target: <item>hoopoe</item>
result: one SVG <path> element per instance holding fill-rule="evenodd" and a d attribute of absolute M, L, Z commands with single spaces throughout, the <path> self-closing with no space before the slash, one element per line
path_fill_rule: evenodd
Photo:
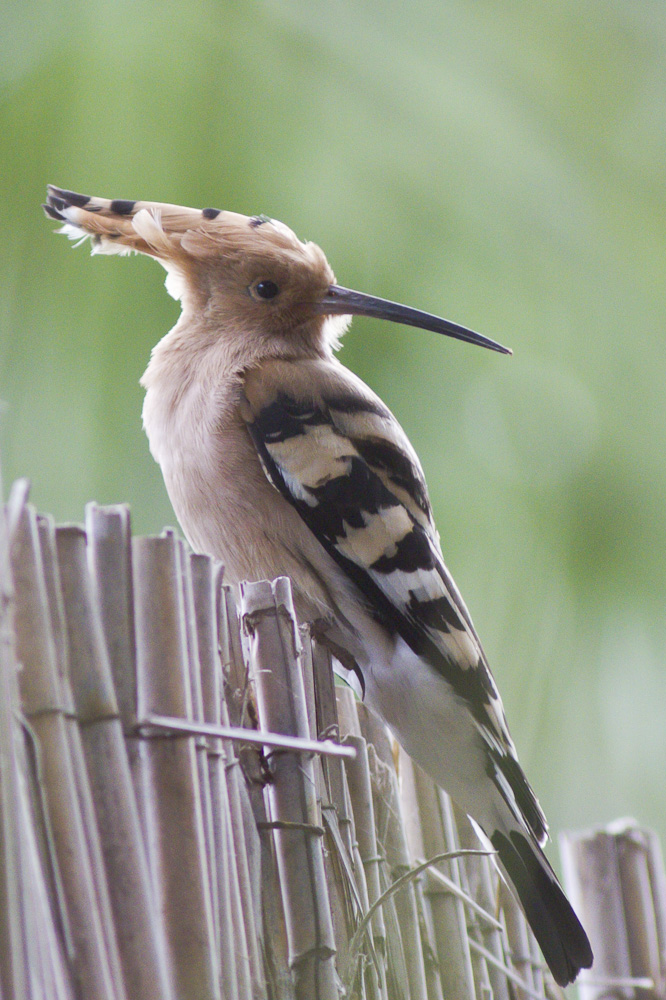
<path fill-rule="evenodd" d="M 508 354 L 508 349 L 457 324 L 339 286 L 320 247 L 300 241 L 286 225 L 262 215 L 250 217 L 210 208 L 199 210 L 158 203 L 94 198 L 49 186 L 46 212 L 70 238 L 92 240 L 92 253 L 144 253 L 157 259 L 167 271 L 166 288 L 183 306 L 178 323 L 155 347 L 141 383 L 146 391 L 142 417 L 152 454 L 161 467 L 173 508 L 192 548 L 222 560 L 230 583 L 288 575 L 293 582 L 296 611 L 303 622 L 312 622 L 346 668 L 355 674 L 364 699 L 385 721 L 406 750 L 482 829 L 515 891 L 555 980 L 564 987 L 593 962 L 589 941 L 541 848 L 547 839 L 546 819 L 517 759 L 499 695 L 470 615 L 443 561 L 421 464 L 401 427 L 384 403 L 333 355 L 354 313 L 424 328 Z"/>

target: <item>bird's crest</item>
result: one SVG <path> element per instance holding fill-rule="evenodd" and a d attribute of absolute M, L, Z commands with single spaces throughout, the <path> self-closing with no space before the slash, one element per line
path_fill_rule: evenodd
<path fill-rule="evenodd" d="M 134 251 L 167 260 L 178 260 L 183 254 L 204 258 L 227 252 L 257 252 L 258 246 L 264 252 L 299 254 L 304 248 L 313 245 L 304 243 L 284 224 L 263 215 L 248 217 L 241 214 L 212 208 L 194 209 L 166 203 L 97 198 L 65 190 L 49 185 L 45 211 L 51 218 L 64 223 L 61 232 L 73 239 L 91 239 L 93 253 L 126 254 Z"/>
<path fill-rule="evenodd" d="M 93 254 L 119 254 L 142 253 L 156 258 L 168 270 L 167 289 L 175 298 L 181 298 L 188 285 L 200 292 L 208 292 L 218 282 L 227 291 L 234 281 L 244 293 L 264 283 L 257 296 L 262 299 L 262 291 L 289 286 L 294 296 L 306 300 L 323 294 L 335 278 L 322 250 L 312 242 L 302 242 L 286 225 L 265 215 L 249 216 L 213 208 L 195 209 L 159 202 L 102 199 L 72 192 L 49 185 L 45 213 L 62 224 L 61 232 L 80 243 L 90 238 Z"/>

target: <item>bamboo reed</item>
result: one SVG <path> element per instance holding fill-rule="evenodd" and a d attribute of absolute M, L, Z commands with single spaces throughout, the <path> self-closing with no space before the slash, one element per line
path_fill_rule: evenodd
<path fill-rule="evenodd" d="M 527 925 L 523 914 L 515 903 L 503 879 L 499 886 L 499 899 L 505 927 L 509 958 L 520 978 L 533 990 L 537 993 L 537 985 L 534 981 L 534 972 Z M 515 987 L 516 1000 L 527 1000 L 528 994 L 519 987 Z"/>
<path fill-rule="evenodd" d="M 647 859 L 652 896 L 654 917 L 656 926 L 659 958 L 659 974 L 656 980 L 657 993 L 661 997 L 666 997 L 666 871 L 663 854 L 658 836 L 654 830 L 646 829 L 645 833 L 647 845 Z"/>
<path fill-rule="evenodd" d="M 362 850 L 361 838 L 356 827 L 356 816 L 357 810 L 363 818 L 367 812 L 367 804 L 359 800 L 355 802 L 347 762 L 345 766 L 345 776 L 354 823 L 355 840 L 353 846 L 354 863 L 358 873 L 359 890 L 363 893 L 364 906 L 368 908 L 374 904 L 381 893 L 381 882 L 378 870 L 379 860 L 371 845 Z M 377 907 L 373 915 L 372 926 L 373 944 L 372 949 L 377 958 L 376 962 L 365 966 L 366 989 L 370 996 L 386 997 L 387 991 L 385 952 L 386 929 L 382 907 Z M 352 745 L 351 737 L 362 737 L 358 708 L 359 702 L 353 690 L 346 686 L 338 686 L 335 690 L 340 734 L 346 744 Z M 373 859 L 369 869 L 364 860 L 363 853 Z M 367 839 L 368 835 L 367 827 L 362 836 Z M 379 948 L 375 947 L 375 942 L 379 942 Z M 363 788 L 363 783 L 358 787 Z"/>
<path fill-rule="evenodd" d="M 390 806 L 377 796 L 371 766 L 371 759 L 377 760 L 373 749 L 363 737 L 349 734 L 345 741 L 356 748 L 356 760 L 348 764 L 349 785 L 354 814 L 360 853 L 367 879 L 370 906 L 376 905 L 393 881 L 390 861 L 386 855 L 386 829 Z M 388 996 L 409 997 L 409 977 L 402 930 L 395 897 L 391 894 L 376 910 L 372 920 L 374 948 L 383 963 L 379 986 Z M 355 710 L 358 705 L 354 700 L 352 704 Z"/>
<path fill-rule="evenodd" d="M 8 517 L 3 507 L 0 511 L 0 995 L 6 1000 L 18 1000 L 22 997 L 33 995 L 28 993 L 26 962 L 26 938 L 29 928 L 23 910 L 23 903 L 25 882 L 21 878 L 20 847 L 22 836 L 18 805 L 18 758 L 16 730 L 20 709 L 17 674 L 18 667 L 15 644 L 14 601 L 15 595 L 9 560 L 9 538 Z M 15 506 L 20 509 L 24 502 L 15 498 Z"/>
<path fill-rule="evenodd" d="M 20 674 L 21 699 L 25 715 L 29 719 L 39 747 L 40 769 L 47 808 L 46 819 L 52 829 L 58 870 L 54 873 L 51 858 L 43 858 L 46 871 L 51 870 L 52 899 L 58 898 L 54 882 L 62 877 L 63 898 L 66 902 L 66 920 L 72 943 L 71 959 L 76 978 L 90 994 L 111 1000 L 124 993 L 119 972 L 115 934 L 109 917 L 106 881 L 85 767 L 80 753 L 77 761 L 73 759 L 58 676 L 35 510 L 26 505 L 17 520 L 11 551 L 12 570 L 16 591 L 16 619 L 17 654 L 24 667 Z"/>
<path fill-rule="evenodd" d="M 74 717 L 74 704 L 66 668 L 67 660 L 64 631 L 64 619 L 55 551 L 53 521 L 36 518 L 42 560 L 41 567 L 48 607 L 47 618 L 50 622 L 54 647 L 48 646 L 55 654 L 55 661 L 47 654 L 44 660 L 32 660 L 32 671 L 27 669 L 22 673 L 23 685 L 31 687 L 38 703 L 40 682 L 35 678 L 29 679 L 30 672 L 41 676 L 61 704 L 55 714 L 61 717 L 56 720 L 41 720 L 40 713 L 36 713 L 37 722 L 29 729 L 36 766 L 42 778 L 46 775 L 39 762 L 44 750 L 48 753 L 49 737 L 54 738 L 56 758 L 62 755 L 67 759 L 67 730 L 77 738 L 80 753 L 80 737 Z M 45 786 L 43 779 L 39 790 L 41 824 L 46 838 L 42 845 L 43 853 L 48 860 L 45 876 L 50 886 L 50 893 L 56 907 L 67 953 L 72 953 L 73 946 L 59 864 L 53 834 L 52 818 L 49 809 Z M 14 519 L 14 541 L 25 527 L 25 521 L 17 515 Z M 46 740 L 40 741 L 38 731 L 43 725 L 47 732 Z M 28 703 L 23 698 L 22 710 L 28 709 Z M 30 517 L 34 511 L 28 507 L 24 509 Z M 59 614 L 52 614 L 57 603 Z M 38 654 L 40 650 L 38 645 L 33 651 Z M 64 741 L 61 727 L 64 723 Z"/>
<path fill-rule="evenodd" d="M 147 742 L 137 734 L 136 697 L 136 653 L 129 508 L 123 505 L 104 507 L 91 503 L 86 506 L 87 551 L 93 597 L 99 612 L 105 647 L 123 733 L 127 765 L 120 763 L 118 779 L 123 781 L 122 800 L 125 804 L 124 825 L 117 830 L 114 865 L 129 873 L 132 880 L 131 891 L 121 869 L 119 881 L 112 877 L 110 885 L 117 905 L 132 906 L 133 912 L 121 934 L 127 943 L 121 945 L 125 953 L 134 954 L 134 958 L 125 961 L 143 965 L 145 960 L 146 974 L 153 977 L 152 989 L 158 996 L 173 997 L 173 987 L 169 974 L 165 924 L 162 911 L 156 904 L 156 890 L 152 882 L 146 849 L 147 822 L 144 811 L 145 805 L 144 787 L 141 780 L 145 769 L 142 764 Z M 134 995 L 138 987 L 136 978 L 127 991 Z M 127 786 L 127 768 L 131 777 L 133 796 Z M 121 885 L 128 891 L 124 901 Z M 137 969 L 135 977 L 144 974 Z"/>
<path fill-rule="evenodd" d="M 401 754 L 399 759 L 400 781 L 400 793 L 407 846 L 411 863 L 422 861 L 426 856 L 419 814 L 418 798 L 414 774 L 414 766 L 410 758 L 405 754 Z M 420 915 L 423 952 L 428 994 L 429 1000 L 443 1000 L 442 983 L 437 955 L 437 947 L 433 913 L 425 890 L 424 879 L 419 879 L 414 883 Z"/>
<path fill-rule="evenodd" d="M 350 937 L 369 906 L 365 873 L 361 864 L 355 863 L 355 849 L 358 853 L 350 795 L 343 760 L 322 756 L 322 763 L 327 799 L 322 808 L 323 821 L 329 832 L 331 865 L 333 869 L 338 901 L 345 912 L 334 911 L 334 918 L 343 923 L 339 928 L 336 922 L 336 941 L 338 945 L 339 968 L 346 968 L 349 961 L 348 949 Z M 332 738 L 339 742 L 340 734 L 331 652 L 324 646 L 313 639 L 312 646 L 312 663 L 314 683 L 317 732 L 320 739 Z M 377 957 L 374 953 L 371 935 L 369 931 L 365 942 L 370 945 L 370 953 L 363 961 L 362 975 L 357 979 L 357 991 L 360 997 L 366 993 L 365 979 L 369 979 L 368 990 L 371 997 L 378 995 Z"/>
<path fill-rule="evenodd" d="M 132 546 L 129 508 L 125 505 L 102 507 L 90 502 L 86 507 L 86 526 L 89 542 L 88 554 L 94 589 L 99 608 L 120 716 L 124 732 L 127 753 L 144 843 L 149 841 L 149 822 L 146 813 L 146 742 L 137 729 L 136 700 L 137 678 L 134 602 L 132 567 Z M 160 955 L 166 955 L 166 934 L 162 911 L 157 908 L 154 917 Z M 153 885 L 153 896 L 157 889 Z"/>
<path fill-rule="evenodd" d="M 247 994 L 261 996 L 264 985 L 264 970 L 259 945 L 262 922 L 260 911 L 267 898 L 269 908 L 274 906 L 280 894 L 267 888 L 273 877 L 272 846 L 258 832 L 259 824 L 266 821 L 262 791 L 263 778 L 257 748 L 237 742 L 225 746 L 227 779 L 230 808 L 231 837 L 236 861 L 235 877 L 238 888 L 238 935 L 237 960 L 243 968 L 242 975 L 247 981 Z M 232 588 L 223 586 L 218 595 L 218 634 L 222 660 L 224 697 L 221 704 L 222 722 L 252 729 L 256 727 L 256 714 L 249 696 L 249 683 L 240 630 L 240 620 Z M 270 942 L 272 952 L 277 947 L 278 927 L 283 925 L 282 913 L 276 911 L 271 915 L 275 930 Z M 273 964 L 273 969 L 286 967 L 286 959 Z M 263 872 L 267 885 L 260 885 Z M 283 951 L 286 957 L 286 939 Z M 262 869 L 262 854 L 265 862 Z"/>
<path fill-rule="evenodd" d="M 632 823 L 614 832 L 617 847 L 618 863 L 626 921 L 631 970 L 634 977 L 650 979 L 655 985 L 651 991 L 641 991 L 648 1000 L 659 1000 L 658 987 L 661 977 L 661 968 L 657 922 L 655 915 L 648 857 L 649 844 L 646 834 Z"/>
<path fill-rule="evenodd" d="M 386 861 L 387 883 L 391 884 L 411 869 L 411 865 L 402 815 L 397 776 L 392 758 L 389 762 L 378 758 L 374 745 L 369 744 L 368 754 L 378 832 L 378 839 Z M 414 884 L 411 880 L 393 898 L 400 931 L 410 997 L 414 1000 L 427 1000 L 427 987 Z"/>
<path fill-rule="evenodd" d="M 239 615 L 233 591 L 230 587 L 224 586 L 222 591 L 219 612 L 220 620 L 224 620 L 223 646 L 222 651 L 226 703 L 230 724 L 239 726 L 246 725 L 251 729 L 256 720 L 248 717 L 248 689 L 249 679 L 247 667 L 243 654 Z"/>
<path fill-rule="evenodd" d="M 666 881 L 661 853 L 651 832 L 642 829 L 632 820 L 622 820 L 601 829 L 561 836 L 561 851 L 566 885 L 576 908 L 587 928 L 595 955 L 593 968 L 580 977 L 579 992 L 581 1000 L 598 1000 L 610 996 L 621 998 L 644 997 L 648 1000 L 662 1000 L 666 993 L 664 989 L 664 965 L 666 958 L 663 935 L 663 894 Z"/>
<path fill-rule="evenodd" d="M 76 987 L 69 973 L 53 917 L 52 902 L 37 839 L 39 819 L 32 807 L 26 779 L 30 771 L 27 755 L 19 751 L 17 757 L 18 794 L 15 802 L 20 835 L 18 865 L 21 896 L 21 919 L 25 927 L 23 955 L 17 957 L 22 966 L 21 974 L 24 991 L 10 994 L 18 1000 L 74 1000 Z"/>
<path fill-rule="evenodd" d="M 262 786 L 258 785 L 251 796 L 253 816 L 259 832 L 260 846 L 262 921 L 264 932 L 264 964 L 268 996 L 294 1000 L 296 996 L 294 978 L 291 970 L 286 916 L 283 904 L 275 842 L 267 803 Z"/>
<path fill-rule="evenodd" d="M 204 714 L 202 684 L 202 666 L 199 645 L 200 626 L 206 609 L 200 592 L 198 606 L 194 599 L 193 566 L 195 559 L 206 560 L 206 556 L 189 556 L 185 549 L 185 543 L 179 540 L 177 546 L 183 591 L 187 649 L 187 660 L 189 667 L 189 679 L 192 696 L 192 720 L 196 723 L 204 724 Z M 220 937 L 218 883 L 214 873 L 216 869 L 213 809 L 209 777 L 208 755 L 209 737 L 202 734 L 196 736 L 194 741 L 199 775 L 199 795 L 201 804 L 208 870 L 208 886 L 213 923 L 215 952 L 219 957 Z M 202 616 L 197 621 L 197 606 Z M 204 635 L 204 642 L 210 642 L 209 638 Z M 215 619 L 211 617 L 210 627 Z"/>
<path fill-rule="evenodd" d="M 229 803 L 229 835 L 235 861 L 232 871 L 233 902 L 235 913 L 236 961 L 241 973 L 239 980 L 243 988 L 242 996 L 261 997 L 265 986 L 265 975 L 259 945 L 262 922 L 260 912 L 267 894 L 272 906 L 279 896 L 278 892 L 268 893 L 268 886 L 262 886 L 262 845 L 257 823 L 265 820 L 263 795 L 261 789 L 262 780 L 258 763 L 259 755 L 255 747 L 238 750 L 238 743 L 225 743 L 225 766 Z M 247 714 L 248 674 L 244 660 L 240 635 L 240 621 L 233 593 L 223 586 L 217 596 L 218 638 L 222 659 L 224 697 L 219 705 L 223 725 L 231 720 L 239 726 L 253 722 Z M 275 925 L 282 921 L 282 914 L 273 914 Z M 269 860 L 267 856 L 264 870 L 268 882 Z"/>
<path fill-rule="evenodd" d="M 317 734 L 319 739 L 332 739 L 339 742 L 340 736 L 333 670 L 330 652 L 322 645 L 313 640 L 313 671 L 315 687 L 317 722 Z M 339 830 L 348 855 L 351 859 L 355 834 L 353 828 L 353 821 L 343 762 L 326 758 L 322 761 L 328 789 L 330 801 L 336 813 Z"/>
<path fill-rule="evenodd" d="M 87 563 L 86 534 L 82 528 L 60 528 L 55 531 L 67 627 L 69 661 L 77 712 L 100 838 L 126 990 L 128 997 L 140 996 L 150 1000 L 169 1000 L 174 995 L 166 971 L 158 930 L 153 924 L 154 908 L 152 904 L 149 872 L 108 656 Z"/>
<path fill-rule="evenodd" d="M 345 737 L 345 743 L 355 749 L 356 757 L 345 762 L 347 776 L 354 817 L 354 825 L 361 859 L 367 882 L 369 902 L 372 906 L 382 893 L 380 866 L 382 861 L 377 841 L 377 832 L 366 742 L 363 737 L 348 733 Z M 380 906 L 372 920 L 374 948 L 378 954 L 384 955 L 386 951 L 386 930 L 383 917 L 383 912 Z"/>
<path fill-rule="evenodd" d="M 407 841 L 407 814 L 401 797 L 396 769 L 396 744 L 379 718 L 362 703 L 356 702 L 356 709 L 363 734 L 368 743 L 368 755 L 371 768 L 374 800 L 380 840 L 386 862 L 385 881 L 388 886 L 410 870 L 412 860 Z M 427 928 L 419 915 L 417 900 L 421 894 L 420 879 L 408 882 L 392 901 L 400 928 L 406 975 L 411 995 L 416 999 L 428 994 L 426 979 L 425 954 L 434 959 L 433 942 L 426 936 Z M 433 983 L 430 992 L 437 989 Z"/>
<path fill-rule="evenodd" d="M 146 770 L 149 847 L 159 905 L 164 913 L 177 996 L 194 1000 L 221 1000 L 219 959 L 214 947 L 215 937 L 210 894 L 208 861 L 194 737 L 156 735 L 147 739 Z M 169 534 L 158 538 L 133 539 L 133 562 L 137 647 L 137 715 L 139 720 L 152 713 L 192 719 L 192 702 L 181 570 L 176 539 Z"/>
<path fill-rule="evenodd" d="M 467 931 L 465 909 L 460 899 L 453 896 L 431 874 L 427 884 L 426 894 L 431 908 L 443 994 L 447 997 L 464 997 L 473 1000 L 477 995 L 474 981 L 471 956 Z M 446 798 L 441 795 L 432 782 L 417 765 L 413 764 L 412 769 L 421 826 L 425 858 L 458 848 L 457 840 L 453 837 L 453 824 Z M 456 858 L 447 865 L 452 881 L 460 886 L 460 862 Z"/>
<path fill-rule="evenodd" d="M 503 972 L 503 968 L 506 964 L 502 929 L 497 923 L 479 919 L 476 923 L 476 939 L 496 960 L 487 963 L 487 971 L 494 997 L 498 1000 L 510 1000 L 510 989 L 509 982 Z M 479 905 L 488 913 L 496 917 L 498 908 L 499 875 L 490 857 L 464 858 L 462 864 L 470 883 L 474 874 L 476 883 L 471 893 Z M 464 849 L 484 849 L 467 816 L 451 803 L 459 846 Z M 515 905 L 510 895 L 506 902 L 509 907 Z"/>
<path fill-rule="evenodd" d="M 136 711 L 136 656 L 130 513 L 126 505 L 102 507 L 90 502 L 85 508 L 85 524 L 88 543 L 88 557 L 96 602 L 99 610 L 118 708 L 129 749 L 139 745 L 139 738 L 134 733 L 137 722 Z"/>
<path fill-rule="evenodd" d="M 275 842 L 286 921 L 290 966 L 293 970 L 297 997 L 307 1000 L 338 1000 L 334 961 L 335 947 L 323 859 L 320 817 L 317 812 L 314 791 L 314 771 L 311 760 L 287 751 L 271 754 L 271 782 L 267 787 L 271 821 L 275 826 Z M 243 627 L 253 658 L 259 720 L 266 728 L 304 737 L 309 733 L 303 685 L 298 663 L 299 644 L 289 582 L 285 577 L 272 583 L 244 584 L 241 589 Z"/>
<path fill-rule="evenodd" d="M 600 830 L 595 834 L 563 836 L 561 846 L 566 884 L 574 906 L 587 929 L 595 956 L 593 971 L 581 975 L 578 988 L 581 1000 L 601 1000 L 609 994 L 609 981 L 621 984 L 632 977 L 620 878 L 613 836 Z M 633 989 L 627 985 L 615 985 L 614 992 L 616 997 L 629 1000 L 633 997 Z"/>
<path fill-rule="evenodd" d="M 347 922 L 342 942 L 338 941 L 339 951 L 339 968 L 346 969 L 351 964 L 348 949 L 349 941 L 363 915 L 369 908 L 368 888 L 356 837 L 351 798 L 343 760 L 325 758 L 323 763 L 331 810 L 323 813 L 324 824 L 328 826 L 334 845 L 333 858 L 340 870 L 340 880 L 347 906 Z M 313 668 L 316 696 L 317 725 L 320 737 L 340 738 L 337 696 L 339 689 L 335 687 L 330 650 L 314 640 L 313 645 Z M 365 942 L 367 954 L 362 955 L 358 974 L 349 988 L 353 997 L 374 1000 L 381 995 L 379 958 L 374 951 L 371 930 L 368 929 Z"/>
<path fill-rule="evenodd" d="M 122 976 L 117 935 L 114 924 L 100 831 L 98 825 L 92 786 L 93 778 L 87 767 L 84 733 L 79 717 L 70 677 L 71 653 L 69 626 L 62 578 L 58 560 L 56 531 L 53 520 L 43 520 L 38 527 L 44 572 L 48 585 L 46 589 L 49 605 L 51 625 L 56 643 L 59 678 L 68 713 L 65 718 L 71 764 L 90 862 L 90 868 L 100 921 L 115 991 L 120 998 L 125 994 Z"/>
<path fill-rule="evenodd" d="M 318 809 L 325 832 L 324 839 L 325 872 L 327 881 L 338 967 L 346 963 L 350 929 L 353 919 L 352 899 L 357 898 L 356 887 L 348 882 L 351 860 L 340 835 L 337 812 L 331 797 L 328 776 L 327 758 L 318 754 L 313 759 Z M 323 650 L 315 652 L 310 626 L 301 626 L 299 630 L 301 645 L 301 668 L 303 677 L 310 738 L 317 739 L 322 732 L 324 740 L 329 734 L 327 722 L 322 725 L 322 708 L 318 709 L 317 702 L 322 686 L 323 672 L 327 671 L 330 681 L 324 688 L 331 696 L 328 706 L 328 711 L 335 710 L 335 706 L 330 658 L 325 663 L 320 655 Z M 337 715 L 334 715 L 331 723 L 333 732 L 338 736 Z M 315 655 L 320 658 L 315 669 Z"/>
<path fill-rule="evenodd" d="M 226 758 L 223 740 L 209 737 L 206 743 L 206 774 L 204 778 L 210 790 L 210 820 L 213 843 L 209 855 L 209 864 L 214 888 L 213 901 L 216 938 L 216 946 L 219 951 L 222 983 L 225 1000 L 240 1000 L 238 988 L 239 975 L 236 963 L 236 942 L 234 932 L 234 908 L 232 898 L 232 878 L 233 856 L 229 823 L 229 802 L 225 768 Z M 222 684 L 222 669 L 218 646 L 216 597 L 221 583 L 222 568 L 206 556 L 196 555 L 191 557 L 191 567 L 193 594 L 193 610 L 196 626 L 200 673 L 202 720 L 217 726 L 221 724 Z"/>

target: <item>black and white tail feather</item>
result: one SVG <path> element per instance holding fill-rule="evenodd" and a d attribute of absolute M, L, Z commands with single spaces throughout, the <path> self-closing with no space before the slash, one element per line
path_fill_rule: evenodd
<path fill-rule="evenodd" d="M 156 203 L 97 199 L 50 186 L 45 210 L 71 239 L 91 238 L 94 253 L 149 253 L 168 270 L 167 288 L 184 303 L 180 323 L 157 347 L 143 383 L 147 388 L 144 422 L 182 527 L 195 548 L 211 552 L 226 563 L 230 579 L 290 572 L 301 609 L 326 608 L 331 640 L 348 651 L 368 702 L 380 713 L 407 750 L 471 817 L 495 849 L 499 864 L 518 897 L 555 980 L 564 987 L 593 962 L 590 945 L 542 850 L 547 837 L 546 819 L 519 764 L 498 692 L 468 611 L 444 563 L 421 466 L 401 427 L 379 397 L 332 357 L 346 310 L 390 318 L 403 309 L 406 322 L 501 350 L 506 350 L 458 326 L 378 300 L 339 288 L 320 248 L 300 242 L 288 228 L 263 216 L 250 218 L 214 209 L 197 210 Z M 211 485 L 202 515 L 200 484 L 194 498 L 187 493 L 192 484 L 172 462 L 173 446 L 156 418 L 165 412 L 155 401 L 194 344 L 196 363 L 187 377 L 209 376 L 206 385 L 217 384 L 219 399 L 208 391 L 197 400 L 199 425 L 215 427 L 224 443 L 224 462 L 237 448 L 238 458 L 217 481 L 211 464 L 205 466 Z M 255 512 L 225 532 L 210 514 L 217 506 L 228 520 L 234 507 Z M 216 381 L 202 368 L 218 365 Z"/>

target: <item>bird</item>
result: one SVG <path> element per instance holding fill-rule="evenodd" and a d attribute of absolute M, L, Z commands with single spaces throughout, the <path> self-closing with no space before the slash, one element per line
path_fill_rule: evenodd
<path fill-rule="evenodd" d="M 167 269 L 166 290 L 182 304 L 176 326 L 155 345 L 141 382 L 145 392 L 142 416 L 152 455 L 159 464 L 174 511 L 192 548 L 222 560 L 229 583 L 290 576 L 298 619 L 309 622 L 407 752 L 466 812 L 488 841 L 525 914 L 555 981 L 564 987 L 593 962 L 591 944 L 542 849 L 547 839 L 546 818 L 520 765 L 499 694 L 469 612 L 445 564 L 421 463 L 400 424 L 382 400 L 334 356 L 354 314 L 393 321 L 508 354 L 504 346 L 449 320 L 338 285 L 323 251 L 314 242 L 303 242 L 285 224 L 265 215 L 248 216 L 212 208 L 196 209 L 155 202 L 95 198 L 49 185 L 44 211 L 76 243 L 90 239 L 93 254 L 148 254 Z"/>

